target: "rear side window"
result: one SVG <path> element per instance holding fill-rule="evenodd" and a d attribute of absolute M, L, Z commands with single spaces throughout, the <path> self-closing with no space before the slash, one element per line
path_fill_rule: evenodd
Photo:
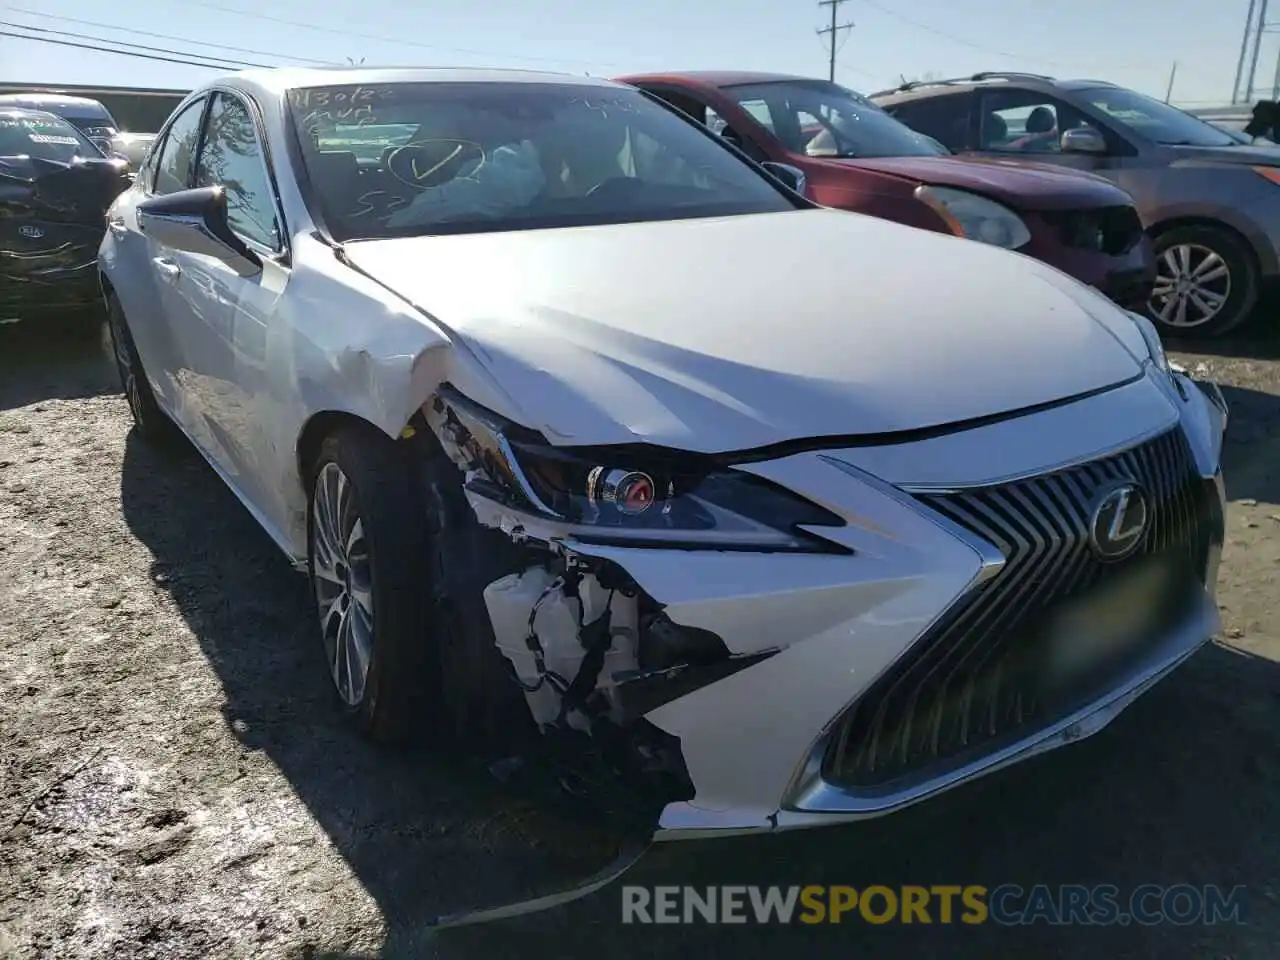
<path fill-rule="evenodd" d="M 886 108 L 891 115 L 911 128 L 936 140 L 952 151 L 958 152 L 967 149 L 971 98 L 970 94 L 960 94 L 916 100 Z"/>
<path fill-rule="evenodd" d="M 167 132 L 164 143 L 158 156 L 153 192 L 159 196 L 186 189 L 189 185 L 201 128 L 200 124 L 206 100 L 202 98 L 187 106 L 174 120 Z"/>

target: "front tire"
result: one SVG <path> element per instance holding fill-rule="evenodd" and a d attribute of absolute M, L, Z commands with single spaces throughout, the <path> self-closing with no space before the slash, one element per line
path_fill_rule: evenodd
<path fill-rule="evenodd" d="M 428 555 L 428 540 L 421 503 L 402 450 L 373 430 L 353 426 L 339 429 L 324 439 L 312 466 L 308 531 L 308 566 L 328 669 L 340 704 L 359 731 L 378 741 L 400 741 L 427 718 L 423 708 L 439 688 L 438 668 L 428 655 L 428 586 L 421 581 Z"/>
<path fill-rule="evenodd" d="M 537 734 L 524 699 L 497 647 L 483 596 L 485 585 L 528 564 L 524 553 L 503 534 L 479 525 L 462 489 L 462 477 L 424 427 L 413 440 L 394 441 L 372 427 L 353 423 L 335 430 L 323 440 L 309 470 L 308 566 L 330 673 L 339 702 L 358 730 L 377 741 L 417 740 L 459 758 L 502 756 Z"/>
<path fill-rule="evenodd" d="M 1208 225 L 1191 225 L 1168 229 L 1154 238 L 1157 274 L 1154 288 L 1147 307 L 1148 314 L 1166 336 L 1190 339 L 1210 339 L 1224 335 L 1246 321 L 1257 302 L 1259 293 L 1258 269 L 1251 250 L 1243 239 L 1228 229 Z"/>

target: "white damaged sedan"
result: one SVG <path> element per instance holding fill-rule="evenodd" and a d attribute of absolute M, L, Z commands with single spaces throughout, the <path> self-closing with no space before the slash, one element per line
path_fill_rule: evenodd
<path fill-rule="evenodd" d="M 321 653 L 343 709 L 376 738 L 416 731 L 485 756 L 552 764 L 561 783 L 647 817 L 657 838 L 820 825 L 889 812 L 1000 767 L 1093 733 L 1206 641 L 1219 625 L 1213 595 L 1224 526 L 1219 454 L 1227 413 L 1220 392 L 1169 367 L 1152 326 L 1045 264 L 989 246 L 810 204 L 795 169 L 758 167 L 695 122 L 635 89 L 579 76 L 475 71 L 334 69 L 247 71 L 192 92 L 163 129 L 132 187 L 113 206 L 99 258 L 118 365 L 139 434 L 153 442 L 184 433 L 313 586 Z"/>

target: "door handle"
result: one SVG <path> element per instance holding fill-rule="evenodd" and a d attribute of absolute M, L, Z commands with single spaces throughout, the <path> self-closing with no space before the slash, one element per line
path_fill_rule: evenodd
<path fill-rule="evenodd" d="M 153 258 L 153 262 L 159 275 L 164 279 L 170 281 L 176 280 L 181 275 L 181 268 L 175 261 L 162 257 Z"/>
<path fill-rule="evenodd" d="M 123 237 L 127 232 L 127 228 L 123 220 L 113 219 L 107 222 L 108 229 L 115 237 Z"/>

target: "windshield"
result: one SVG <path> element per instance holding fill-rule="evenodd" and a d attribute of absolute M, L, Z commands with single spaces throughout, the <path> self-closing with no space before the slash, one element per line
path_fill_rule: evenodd
<path fill-rule="evenodd" d="M 0 156 L 12 157 L 29 156 L 66 163 L 77 157 L 100 157 L 101 153 L 82 133 L 66 121 L 54 116 L 0 116 Z"/>
<path fill-rule="evenodd" d="M 726 87 L 725 91 L 790 151 L 814 157 L 866 158 L 905 156 L 938 156 L 950 153 L 940 143 L 911 129 L 859 94 L 831 82 L 815 80 L 789 80 Z"/>
<path fill-rule="evenodd" d="M 1123 88 L 1100 87 L 1080 91 L 1079 95 L 1087 102 L 1121 124 L 1157 143 L 1168 145 L 1189 145 L 1210 147 L 1233 146 L 1239 141 L 1208 123 L 1165 103 Z"/>
<path fill-rule="evenodd" d="M 738 158 L 705 131 L 632 89 L 560 83 L 410 83 L 296 89 L 290 92 L 289 106 L 315 200 L 330 231 L 339 240 L 647 221 L 795 210 L 795 202 L 751 164 Z"/>

